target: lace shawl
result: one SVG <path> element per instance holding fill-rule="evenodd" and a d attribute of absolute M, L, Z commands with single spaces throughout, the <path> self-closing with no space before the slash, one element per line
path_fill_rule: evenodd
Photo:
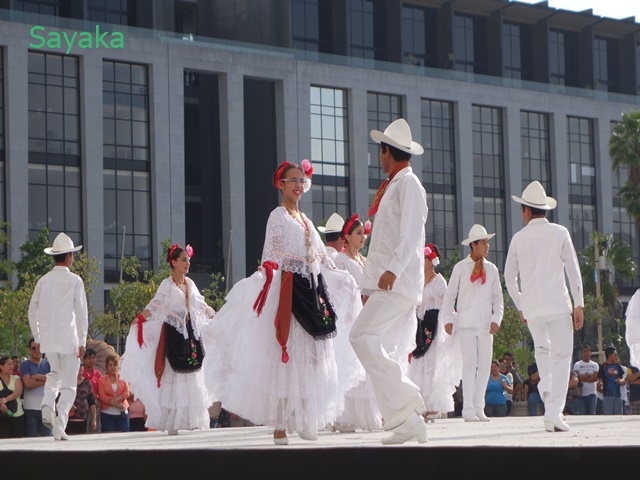
<path fill-rule="evenodd" d="M 335 264 L 337 268 L 348 271 L 354 278 L 359 287 L 360 285 L 363 274 L 363 267 L 345 253 L 341 251 L 335 259 Z"/>
<path fill-rule="evenodd" d="M 311 253 L 313 261 L 307 260 L 307 250 L 305 246 L 305 230 L 302 225 L 289 215 L 285 207 L 278 207 L 271 212 L 268 220 L 262 257 L 262 263 L 269 260 L 277 262 L 281 270 L 297 273 L 310 280 L 312 274 L 317 275 L 320 271 L 321 266 L 329 268 L 335 268 L 333 262 L 328 258 L 324 244 L 314 226 L 301 211 L 301 216 L 310 232 Z"/>
<path fill-rule="evenodd" d="M 152 315 L 146 320 L 157 321 L 163 321 L 174 327 L 186 338 L 188 337 L 185 321 L 187 312 L 186 305 L 186 299 L 183 291 L 169 278 L 163 280 L 158 289 L 155 296 L 146 307 Z M 202 329 L 209 319 L 215 312 L 206 302 L 193 281 L 189 278 L 185 277 L 187 282 L 189 295 L 190 316 L 195 337 L 200 339 Z"/>
<path fill-rule="evenodd" d="M 418 317 L 422 319 L 426 310 L 434 309 L 441 310 L 445 293 L 447 288 L 446 280 L 438 273 L 431 282 L 424 286 L 422 297 L 423 296 L 421 304 L 417 311 Z"/>

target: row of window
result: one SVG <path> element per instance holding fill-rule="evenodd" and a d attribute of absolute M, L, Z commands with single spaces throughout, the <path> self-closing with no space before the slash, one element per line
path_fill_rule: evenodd
<path fill-rule="evenodd" d="M 426 228 L 428 239 L 438 245 L 446 257 L 452 254 L 461 235 L 457 231 L 457 215 L 460 205 L 456 194 L 455 127 L 453 103 L 430 99 L 421 99 L 421 138 L 425 152 L 422 157 L 422 179 L 427 192 L 430 211 Z M 328 218 L 334 211 L 346 217 L 351 215 L 349 183 L 348 112 L 345 107 L 347 91 L 321 86 L 311 86 L 311 125 L 312 159 L 321 173 L 313 185 L 313 213 L 315 219 Z M 500 266 L 504 265 L 508 243 L 506 227 L 504 144 L 502 109 L 474 104 L 472 108 L 474 220 L 496 234 L 489 257 Z M 589 245 L 597 224 L 594 137 L 593 120 L 567 116 L 570 229 L 578 252 Z M 540 181 L 551 195 L 554 190 L 551 180 L 551 152 L 548 114 L 522 110 L 520 117 L 522 188 L 534 180 Z M 403 116 L 401 96 L 369 92 L 367 109 L 368 129 L 384 129 L 391 121 Z M 635 259 L 640 256 L 635 226 L 618 202 L 614 202 L 614 236 L 633 246 Z M 369 202 L 384 177 L 377 159 L 378 146 L 370 140 L 368 162 Z"/>
<path fill-rule="evenodd" d="M 448 44 L 446 28 L 442 28 L 441 12 L 436 8 L 402 4 L 401 35 L 402 62 L 420 66 L 452 69 L 480 74 L 500 75 L 508 78 L 543 81 L 554 84 L 634 94 L 640 91 L 640 47 L 636 48 L 636 57 L 626 61 L 636 61 L 639 74 L 637 84 L 625 88 L 621 85 L 623 41 L 619 39 L 594 37 L 592 46 L 593 72 L 581 75 L 578 64 L 583 45 L 578 32 L 550 29 L 546 40 L 536 39 L 535 26 L 504 21 L 501 26 L 502 36 L 502 61 L 494 61 L 494 68 L 489 67 L 489 56 L 492 51 L 488 18 L 454 13 L 451 37 L 452 51 L 443 53 L 441 43 Z M 361 58 L 394 61 L 394 53 L 389 50 L 388 32 L 392 31 L 389 25 L 389 5 L 380 0 L 348 0 L 346 11 L 348 20 L 347 55 Z M 292 31 L 294 48 L 331 53 L 337 53 L 332 42 L 335 19 L 331 14 L 333 2 L 322 0 L 292 0 Z M 542 40 L 548 44 L 548 67 L 535 76 L 534 51 Z"/>

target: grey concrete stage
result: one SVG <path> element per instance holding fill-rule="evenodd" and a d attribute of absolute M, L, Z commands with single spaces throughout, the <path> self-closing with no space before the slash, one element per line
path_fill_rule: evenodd
<path fill-rule="evenodd" d="M 83 472 L 79 478 L 114 478 L 117 465 L 126 465 L 125 479 L 135 474 L 142 478 L 179 478 L 185 476 L 185 464 L 202 471 L 230 472 L 222 478 L 272 478 L 272 474 L 279 474 L 274 478 L 359 478 L 363 475 L 378 478 L 417 476 L 427 478 L 436 473 L 442 478 L 468 478 L 472 475 L 481 478 L 490 478 L 477 473 L 487 470 L 508 468 L 509 473 L 501 478 L 539 478 L 536 469 L 541 465 L 553 465 L 554 474 L 566 471 L 573 479 L 579 474 L 592 475 L 602 468 L 602 472 L 619 462 L 618 474 L 629 470 L 631 457 L 640 460 L 640 416 L 567 416 L 566 421 L 572 428 L 570 432 L 544 432 L 542 417 L 519 417 L 493 418 L 490 422 L 466 423 L 460 418 L 440 419 L 428 424 L 428 443 L 420 445 L 413 441 L 400 446 L 382 446 L 379 441 L 389 432 L 374 432 L 338 433 L 323 431 L 316 442 L 303 441 L 295 433 L 289 436 L 289 446 L 274 446 L 272 439 L 272 430 L 264 427 L 221 428 L 205 431 L 182 431 L 175 437 L 162 432 L 109 433 L 74 436 L 68 441 L 56 442 L 50 438 L 0 440 L 0 458 L 12 460 L 2 462 L 1 472 L 6 475 L 13 466 L 22 468 L 16 472 L 44 473 L 72 467 L 78 473 Z M 25 461 L 30 467 L 24 471 Z M 632 476 L 637 478 L 637 468 Z"/>

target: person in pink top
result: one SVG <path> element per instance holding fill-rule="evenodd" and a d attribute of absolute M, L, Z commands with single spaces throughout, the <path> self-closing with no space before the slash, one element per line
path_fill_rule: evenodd
<path fill-rule="evenodd" d="M 91 348 L 87 348 L 85 351 L 83 365 L 84 363 L 83 377 L 90 381 L 92 385 L 93 391 L 97 401 L 98 398 L 98 381 L 101 377 L 100 371 L 94 368 L 95 364 L 95 358 L 96 354 L 95 350 Z"/>

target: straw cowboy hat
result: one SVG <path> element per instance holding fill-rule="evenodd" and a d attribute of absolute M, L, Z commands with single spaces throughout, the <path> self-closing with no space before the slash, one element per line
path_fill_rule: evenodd
<path fill-rule="evenodd" d="M 489 239 L 495 236 L 496 233 L 488 234 L 486 230 L 483 226 L 478 224 L 474 224 L 471 228 L 469 232 L 468 238 L 462 241 L 461 244 L 466 246 L 473 242 L 484 239 Z"/>
<path fill-rule="evenodd" d="M 535 208 L 543 210 L 549 210 L 553 209 L 557 206 L 557 202 L 554 198 L 547 196 L 543 186 L 537 181 L 532 181 L 525 189 L 522 194 L 522 197 L 518 197 L 512 194 L 512 198 L 515 202 Z"/>
<path fill-rule="evenodd" d="M 320 226 L 316 228 L 322 233 L 340 233 L 344 225 L 344 220 L 338 213 L 333 213 L 329 218 L 325 226 Z"/>
<path fill-rule="evenodd" d="M 397 148 L 402 151 L 412 154 L 421 155 L 424 151 L 423 147 L 416 142 L 412 141 L 411 130 L 408 124 L 404 119 L 401 118 L 394 121 L 382 132 L 373 129 L 370 133 L 371 139 L 377 143 L 382 142 Z"/>
<path fill-rule="evenodd" d="M 60 233 L 55 239 L 53 243 L 52 247 L 48 247 L 44 249 L 44 253 L 48 255 L 56 255 L 79 251 L 82 247 L 82 245 L 76 247 L 70 237 L 64 233 Z"/>

